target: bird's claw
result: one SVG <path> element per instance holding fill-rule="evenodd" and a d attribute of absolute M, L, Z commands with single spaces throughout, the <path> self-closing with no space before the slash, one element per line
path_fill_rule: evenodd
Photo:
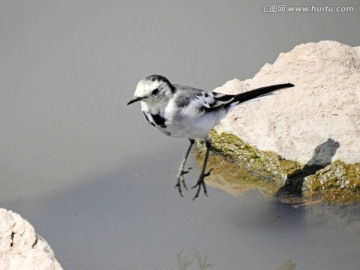
<path fill-rule="evenodd" d="M 188 170 L 180 170 L 178 175 L 177 180 L 175 187 L 176 188 L 178 189 L 180 196 L 184 197 L 183 196 L 182 187 L 183 186 L 185 190 L 188 190 L 187 185 L 186 186 L 184 175 L 189 173 L 192 168 L 193 167 L 189 167 Z"/>
<path fill-rule="evenodd" d="M 214 169 L 210 169 L 207 173 L 201 174 L 198 181 L 197 182 L 192 188 L 192 189 L 197 188 L 197 192 L 193 198 L 194 201 L 198 197 L 202 186 L 205 195 L 208 196 L 207 191 L 206 185 L 204 179 L 212 173 L 210 172 Z"/>

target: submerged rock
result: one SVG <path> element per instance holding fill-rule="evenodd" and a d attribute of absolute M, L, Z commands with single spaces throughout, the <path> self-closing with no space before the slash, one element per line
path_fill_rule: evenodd
<path fill-rule="evenodd" d="M 0 270 L 12 270 L 25 269 L 29 270 L 33 269 L 40 270 L 61 270 L 62 268 L 57 261 L 51 248 L 45 240 L 36 234 L 34 228 L 18 214 L 4 209 L 0 209 Z"/>
<path fill-rule="evenodd" d="M 251 79 L 241 82 L 235 79 L 226 83 L 214 91 L 233 94 L 272 84 L 292 82 L 296 87 L 282 90 L 272 95 L 235 107 L 212 133 L 213 150 L 226 158 L 236 167 L 245 166 L 250 169 L 247 174 L 253 173 L 270 178 L 277 185 L 282 182 L 276 193 L 281 196 L 309 194 L 336 201 L 340 198 L 347 198 L 351 201 L 360 199 L 360 51 L 360 47 L 352 47 L 333 41 L 324 41 L 317 43 L 310 43 L 297 46 L 290 52 L 281 54 L 273 65 L 267 64 Z"/>

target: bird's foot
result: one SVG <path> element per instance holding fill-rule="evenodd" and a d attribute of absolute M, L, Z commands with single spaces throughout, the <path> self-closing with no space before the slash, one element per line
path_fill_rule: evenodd
<path fill-rule="evenodd" d="M 204 193 L 207 197 L 208 196 L 207 191 L 206 185 L 204 179 L 212 173 L 210 172 L 214 169 L 210 169 L 207 173 L 202 173 L 199 178 L 197 182 L 192 188 L 192 189 L 197 188 L 197 191 L 193 199 L 194 201 L 197 197 L 198 198 L 201 188 L 203 188 Z"/>
<path fill-rule="evenodd" d="M 175 187 L 176 188 L 178 189 L 180 196 L 184 197 L 183 196 L 182 187 L 186 190 L 188 190 L 187 185 L 186 186 L 184 175 L 189 173 L 189 172 L 192 168 L 193 167 L 189 167 L 188 170 L 180 170 L 178 175 L 177 177 L 177 181 Z"/>

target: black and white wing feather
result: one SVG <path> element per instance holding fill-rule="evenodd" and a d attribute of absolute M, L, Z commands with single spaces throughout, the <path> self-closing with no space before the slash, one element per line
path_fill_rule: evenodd
<path fill-rule="evenodd" d="M 259 88 L 236 95 L 228 95 L 220 93 L 207 91 L 179 85 L 175 85 L 180 92 L 176 99 L 176 105 L 180 108 L 184 108 L 190 105 L 190 104 L 203 111 L 208 112 L 220 110 L 227 110 L 238 104 L 270 94 L 275 91 L 280 89 L 292 87 L 295 85 L 288 83 L 286 84 L 281 84 L 268 86 Z"/>
<path fill-rule="evenodd" d="M 223 109 L 227 110 L 238 104 L 243 103 L 247 101 L 271 94 L 273 92 L 285 88 L 293 87 L 294 85 L 290 83 L 280 84 L 263 87 L 252 90 L 242 93 L 235 95 L 228 95 L 216 92 L 212 92 L 213 100 L 209 105 L 209 107 L 206 103 L 204 107 L 209 111 L 213 111 L 216 110 Z"/>

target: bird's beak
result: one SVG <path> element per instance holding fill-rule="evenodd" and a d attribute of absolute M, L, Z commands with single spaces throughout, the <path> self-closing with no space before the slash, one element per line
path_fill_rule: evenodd
<path fill-rule="evenodd" d="M 143 98 L 139 97 L 134 97 L 134 98 L 130 100 L 127 104 L 128 105 L 129 105 L 136 102 L 141 100 Z"/>

